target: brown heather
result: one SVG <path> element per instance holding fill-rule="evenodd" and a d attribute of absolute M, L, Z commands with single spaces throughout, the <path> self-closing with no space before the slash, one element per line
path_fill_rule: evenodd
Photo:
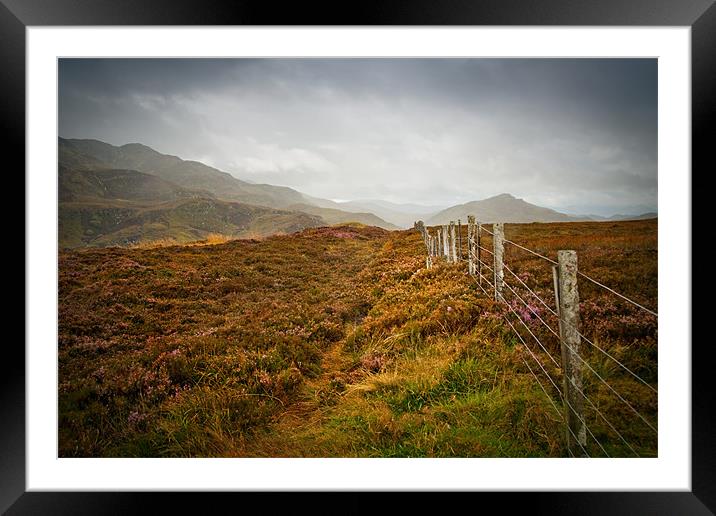
<path fill-rule="evenodd" d="M 523 363 L 531 358 L 502 318 L 506 309 L 487 298 L 466 272 L 466 264 L 444 264 L 425 271 L 424 247 L 418 232 L 345 225 L 256 240 L 224 240 L 219 234 L 200 245 L 115 248 L 62 251 L 59 258 L 59 444 L 61 457 L 173 456 L 178 457 L 256 456 L 391 457 L 517 457 L 566 456 L 560 417 Z M 657 222 L 649 221 L 604 223 L 506 224 L 506 238 L 554 258 L 558 249 L 577 249 L 580 270 L 653 309 L 657 308 Z M 584 333 L 656 388 L 657 376 L 657 321 L 580 279 Z M 655 436 L 598 381 L 585 371 L 586 393 L 642 457 L 657 455 Z M 585 348 L 587 362 L 651 421 L 657 421 L 656 396 L 598 352 Z M 507 244 L 506 265 L 552 304 L 550 265 Z M 630 456 L 630 452 L 599 417 L 587 412 L 587 424 L 612 456 Z M 517 312 L 558 359 L 559 343 L 529 313 Z M 560 371 L 551 363 L 547 370 L 561 383 Z M 506 271 L 506 282 L 517 289 L 519 283 Z M 550 325 L 556 323 L 543 309 L 540 313 Z"/>

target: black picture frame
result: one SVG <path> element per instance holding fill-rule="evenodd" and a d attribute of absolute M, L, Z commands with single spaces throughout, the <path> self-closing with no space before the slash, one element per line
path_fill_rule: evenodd
<path fill-rule="evenodd" d="M 338 2 L 296 2 L 248 1 L 220 2 L 189 0 L 0 0 L 0 115 L 5 159 L 11 156 L 14 166 L 5 169 L 19 181 L 19 170 L 25 170 L 25 30 L 27 26 L 56 25 L 410 25 L 448 25 L 691 26 L 692 120 L 692 183 L 713 168 L 713 145 L 716 135 L 711 125 L 716 124 L 716 10 L 713 0 L 555 0 L 549 1 L 507 0 L 435 2 L 431 0 Z M 691 339 L 692 348 L 692 492 L 583 492 L 479 493 L 480 503 L 499 502 L 503 510 L 519 505 L 528 506 L 529 510 L 554 514 L 713 514 L 716 509 L 716 442 L 713 436 L 714 391 L 711 385 L 710 341 Z M 4 416 L 0 425 L 0 510 L 9 514 L 90 514 L 146 512 L 150 507 L 147 493 L 25 492 L 25 353 L 15 340 L 7 339 L 3 351 L 4 367 L 0 376 L 0 411 Z M 166 513 L 179 507 L 180 512 L 206 511 L 206 501 L 199 501 L 185 493 L 154 493 Z M 378 507 L 365 493 L 351 493 L 339 512 L 371 511 Z M 281 502 L 283 494 L 211 493 L 231 503 L 235 496 L 260 498 L 258 504 Z M 302 493 L 302 506 L 321 512 L 328 510 L 320 493 Z M 415 495 L 401 502 L 405 511 L 424 505 L 422 495 Z M 684 279 L 691 282 L 694 267 Z M 25 192 L 24 181 L 16 186 Z M 23 246 L 23 264 L 27 260 Z"/>

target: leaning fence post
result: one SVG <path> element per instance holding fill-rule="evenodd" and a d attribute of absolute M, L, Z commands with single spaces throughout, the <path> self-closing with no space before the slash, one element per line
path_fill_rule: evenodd
<path fill-rule="evenodd" d="M 454 263 L 457 261 L 456 250 L 455 221 L 450 221 L 449 231 L 450 245 L 450 255 L 449 262 Z"/>
<path fill-rule="evenodd" d="M 426 268 L 430 269 L 432 263 L 430 255 L 431 254 L 430 247 L 429 238 L 429 234 L 422 220 L 419 220 L 414 223 L 414 228 L 421 233 L 426 250 L 427 257 L 426 258 Z"/>
<path fill-rule="evenodd" d="M 580 346 L 581 340 L 579 332 L 579 298 L 577 282 L 577 252 L 572 250 L 559 250 L 558 255 L 558 265 L 553 270 L 556 286 L 555 295 L 557 300 L 562 362 L 564 398 L 564 408 L 566 415 L 566 441 L 569 449 L 573 455 L 582 455 L 581 450 L 586 444 L 586 428 L 583 415 L 582 374 L 580 355 Z"/>
<path fill-rule="evenodd" d="M 504 275 L 503 269 L 504 239 L 504 228 L 503 223 L 493 223 L 493 245 L 494 261 L 493 265 L 494 269 L 494 278 L 495 300 L 502 300 L 503 281 Z"/>

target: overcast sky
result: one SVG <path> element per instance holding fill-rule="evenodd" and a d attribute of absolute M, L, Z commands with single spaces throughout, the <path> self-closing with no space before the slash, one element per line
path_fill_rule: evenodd
<path fill-rule="evenodd" d="M 339 200 L 370 199 L 449 206 L 506 192 L 534 203 L 573 213 L 615 214 L 657 211 L 657 60 L 645 59 L 61 59 L 59 69 L 59 133 L 65 138 L 93 138 L 117 145 L 139 142 L 165 153 L 203 162 L 249 181 L 289 186 L 314 196 Z"/>

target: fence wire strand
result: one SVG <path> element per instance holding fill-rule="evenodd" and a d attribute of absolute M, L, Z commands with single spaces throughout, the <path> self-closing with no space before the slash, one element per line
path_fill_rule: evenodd
<path fill-rule="evenodd" d="M 503 262 L 503 267 L 519 281 L 533 296 L 543 304 L 547 310 L 551 312 L 554 316 L 559 317 L 556 311 L 552 308 L 537 294 L 533 290 L 514 272 Z"/>
<path fill-rule="evenodd" d="M 606 417 L 594 404 L 584 393 L 582 389 L 577 389 L 581 395 L 590 405 L 593 409 L 607 424 L 611 429 L 630 450 L 638 457 L 640 456 L 627 440 L 623 436 Z"/>
<path fill-rule="evenodd" d="M 516 312 L 509 304 L 505 303 L 505 304 L 516 317 L 527 331 L 528 331 L 554 364 L 557 368 L 561 368 L 560 364 L 554 358 L 547 350 L 539 339 L 526 324 L 522 319 Z"/>
<path fill-rule="evenodd" d="M 635 306 L 647 312 L 656 317 L 658 317 L 657 312 L 649 309 L 609 287 L 585 274 L 577 270 L 578 275 L 603 288 Z"/>
<path fill-rule="evenodd" d="M 539 253 L 507 239 L 504 239 L 504 243 L 507 243 L 515 246 L 525 251 L 545 260 L 555 265 L 558 265 L 558 262 L 547 257 Z"/>
<path fill-rule="evenodd" d="M 493 256 L 494 256 L 494 252 L 486 248 L 485 248 L 480 245 L 477 246 L 477 247 L 482 250 L 488 253 Z"/>
<path fill-rule="evenodd" d="M 535 379 L 544 393 L 546 397 L 550 402 L 559 416 L 561 421 L 564 422 L 564 418 L 561 412 L 552 398 L 547 392 L 542 383 L 532 369 L 525 358 L 521 357 L 524 363 L 529 370 L 532 375 Z"/>
<path fill-rule="evenodd" d="M 507 287 L 524 305 L 535 317 L 537 317 L 540 322 L 553 334 L 558 338 L 561 336 L 546 322 L 542 319 L 538 313 L 534 311 L 534 310 L 507 282 L 503 280 L 503 285 Z"/>
<path fill-rule="evenodd" d="M 613 388 L 598 372 L 593 369 L 591 365 L 587 362 L 570 346 L 566 342 L 562 342 L 585 366 L 605 385 L 638 417 L 655 433 L 658 433 L 657 429 L 636 409 Z"/>

